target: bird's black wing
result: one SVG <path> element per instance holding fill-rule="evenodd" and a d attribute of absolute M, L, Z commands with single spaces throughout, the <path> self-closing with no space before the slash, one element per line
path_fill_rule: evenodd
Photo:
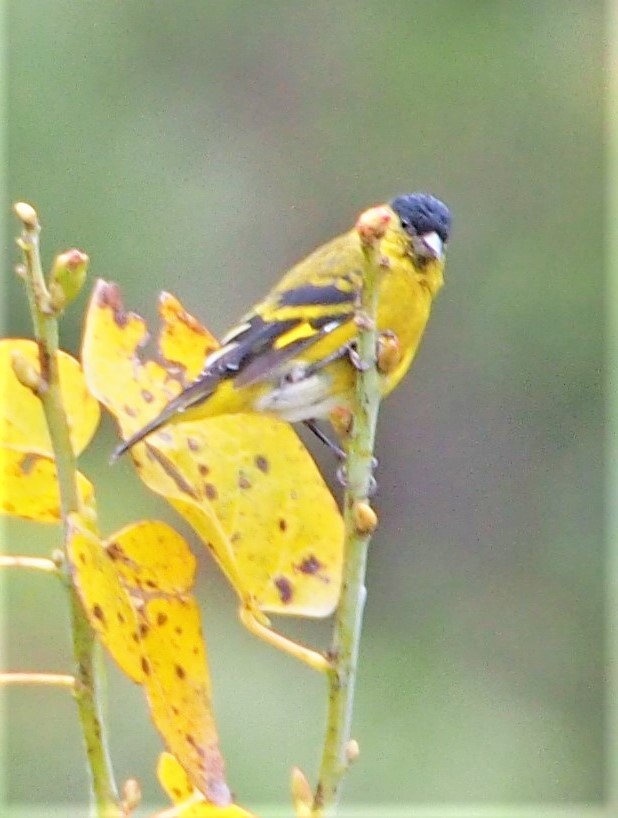
<path fill-rule="evenodd" d="M 332 284 L 323 286 L 313 285 L 303 285 L 277 294 L 251 313 L 222 340 L 224 347 L 210 357 L 222 356 L 214 363 L 233 367 L 234 383 L 239 389 L 277 376 L 287 363 L 353 318 L 355 305 L 355 294 Z M 207 359 L 204 372 L 211 368 L 210 359 Z"/>
<path fill-rule="evenodd" d="M 176 414 L 203 403 L 211 396 L 222 381 L 233 378 L 235 386 L 239 388 L 277 377 L 286 363 L 351 319 L 354 313 L 355 299 L 353 292 L 345 292 L 335 285 L 303 285 L 274 295 L 248 315 L 222 339 L 222 346 L 206 358 L 203 370 L 193 382 L 165 406 L 161 412 L 114 451 L 112 460 L 116 459 L 138 442 L 165 424 Z"/>

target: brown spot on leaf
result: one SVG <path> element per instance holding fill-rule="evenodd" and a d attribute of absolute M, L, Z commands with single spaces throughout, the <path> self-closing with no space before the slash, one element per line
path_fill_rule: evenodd
<path fill-rule="evenodd" d="M 205 750 L 198 744 L 194 737 L 190 734 L 186 734 L 185 737 L 187 741 L 193 748 L 196 752 L 200 758 L 203 758 L 205 754 Z"/>
<path fill-rule="evenodd" d="M 168 616 L 164 613 L 160 611 L 157 615 L 157 625 L 161 626 L 165 625 L 168 620 Z"/>
<path fill-rule="evenodd" d="M 124 624 L 126 621 L 125 617 L 124 616 L 121 612 L 118 612 L 117 615 L 117 619 L 120 624 Z"/>
<path fill-rule="evenodd" d="M 174 482 L 179 490 L 197 500 L 198 496 L 191 485 L 178 470 L 173 463 L 160 452 L 147 444 L 145 445 L 150 457 L 158 463 L 164 471 Z"/>
<path fill-rule="evenodd" d="M 206 476 L 210 471 L 209 467 L 205 464 L 204 463 L 200 463 L 199 465 L 198 463 L 198 471 L 201 476 Z"/>
<path fill-rule="evenodd" d="M 145 402 L 150 403 L 154 400 L 154 396 L 153 395 L 150 391 L 146 389 L 142 389 L 141 394 Z"/>
<path fill-rule="evenodd" d="M 184 680 L 186 676 L 186 673 L 183 667 L 179 665 L 175 665 L 175 670 L 176 674 L 179 679 Z"/>
<path fill-rule="evenodd" d="M 283 603 L 286 604 L 290 602 L 293 596 L 293 587 L 290 581 L 285 577 L 282 576 L 275 578 L 274 583 L 279 593 L 280 598 Z"/>
<path fill-rule="evenodd" d="M 103 624 L 105 624 L 105 615 L 102 608 L 99 604 L 95 604 L 92 610 L 93 616 L 97 619 Z"/>
<path fill-rule="evenodd" d="M 110 307 L 113 313 L 114 320 L 119 327 L 124 327 L 129 317 L 125 311 L 118 285 L 112 282 L 108 283 L 104 282 L 100 282 L 97 287 L 96 294 L 97 305 L 100 307 Z"/>
<path fill-rule="evenodd" d="M 200 448 L 200 446 L 198 442 L 195 438 L 191 437 L 187 438 L 187 444 L 189 449 L 194 452 L 198 451 Z"/>
<path fill-rule="evenodd" d="M 139 632 L 141 637 L 143 638 L 147 635 L 149 631 L 149 627 L 146 623 L 142 622 L 139 626 Z"/>
<path fill-rule="evenodd" d="M 142 656 L 141 662 L 141 666 L 143 671 L 146 675 L 150 675 L 150 664 L 146 658 Z"/>
<path fill-rule="evenodd" d="M 279 529 L 284 533 L 287 529 L 287 521 L 283 518 L 279 518 L 278 523 Z"/>
<path fill-rule="evenodd" d="M 123 407 L 124 413 L 130 417 L 134 417 L 137 415 L 137 411 L 132 407 L 126 404 Z"/>
<path fill-rule="evenodd" d="M 262 455 L 257 455 L 255 458 L 255 464 L 258 469 L 264 473 L 267 473 L 269 469 L 269 463 L 266 457 Z"/>
<path fill-rule="evenodd" d="M 106 546 L 106 550 L 111 559 L 115 561 L 124 558 L 124 553 L 121 547 L 116 542 L 112 542 Z"/>
<path fill-rule="evenodd" d="M 33 470 L 37 462 L 40 458 L 40 456 L 33 453 L 26 453 L 21 459 L 19 463 L 19 467 L 21 472 L 25 475 L 29 475 Z"/>
<path fill-rule="evenodd" d="M 216 487 L 211 483 L 204 483 L 204 490 L 206 497 L 210 500 L 214 500 L 218 498 L 218 493 Z"/>
<path fill-rule="evenodd" d="M 298 568 L 301 572 L 305 574 L 312 575 L 316 573 L 323 567 L 323 564 L 319 561 L 315 555 L 309 555 L 299 564 Z"/>
<path fill-rule="evenodd" d="M 247 476 L 242 472 L 240 472 L 238 478 L 238 484 L 239 488 L 243 489 L 247 489 L 251 488 L 251 483 Z"/>

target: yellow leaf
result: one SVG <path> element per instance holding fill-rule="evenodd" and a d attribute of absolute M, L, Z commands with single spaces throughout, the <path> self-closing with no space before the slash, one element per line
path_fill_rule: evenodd
<path fill-rule="evenodd" d="M 180 818 L 254 818 L 253 814 L 234 804 L 221 807 L 209 803 L 203 799 L 193 786 L 182 767 L 171 753 L 162 753 L 157 764 L 157 776 L 162 787 L 168 796 L 175 805 L 180 805 L 176 815 Z M 187 806 L 181 807 L 184 802 L 188 802 Z"/>
<path fill-rule="evenodd" d="M 106 551 L 114 561 L 117 574 L 126 587 L 139 591 L 147 592 L 154 589 L 167 594 L 181 594 L 190 590 L 195 579 L 196 561 L 185 541 L 174 529 L 162 522 L 148 520 L 134 523 L 117 532 L 106 543 Z"/>
<path fill-rule="evenodd" d="M 210 802 L 224 805 L 232 800 L 224 778 L 223 760 L 218 747 L 218 739 L 212 711 L 210 683 L 206 670 L 206 660 L 198 607 L 193 598 L 161 598 L 146 601 L 142 615 L 142 643 L 148 659 L 145 687 L 154 724 L 162 735 L 168 748 L 180 761 L 191 780 Z"/>
<path fill-rule="evenodd" d="M 190 591 L 194 581 L 196 561 L 182 537 L 163 522 L 144 521 L 126 527 L 109 539 L 106 550 L 113 561 L 121 582 L 129 592 L 138 617 L 140 642 L 143 656 L 144 683 L 153 721 L 171 751 L 180 759 L 192 782 L 214 803 L 229 803 L 230 795 L 224 778 L 223 761 L 218 748 L 218 739 L 212 711 L 210 681 L 198 607 Z"/>
<path fill-rule="evenodd" d="M 60 498 L 55 464 L 52 458 L 36 453 L 17 450 L 0 445 L 0 514 L 5 514 L 45 523 L 58 523 L 61 518 Z M 78 490 L 83 509 L 94 513 L 95 503 L 93 486 L 84 475 L 78 472 L 77 477 Z"/>
<path fill-rule="evenodd" d="M 149 487 L 167 497 L 213 551 L 231 582 L 264 610 L 280 613 L 320 616 L 329 615 L 336 603 L 339 593 L 342 528 L 337 506 L 324 484 L 316 466 L 297 436 L 289 426 L 277 420 L 257 415 L 231 415 L 190 423 L 165 431 L 169 438 L 137 451 L 134 457 L 140 476 Z"/>
<path fill-rule="evenodd" d="M 255 414 L 225 416 L 168 426 L 135 447 L 132 453 L 141 477 L 150 488 L 166 497 L 195 529 L 217 559 L 242 600 L 272 612 L 318 616 L 328 615 L 335 606 L 339 595 L 343 534 L 343 524 L 336 504 L 311 457 L 289 425 L 278 420 Z M 163 323 L 157 360 L 144 360 L 143 349 L 148 334 L 141 317 L 124 311 L 118 287 L 99 280 L 88 311 L 83 348 L 84 370 L 90 389 L 115 416 L 125 437 L 151 419 L 201 368 L 205 352 L 214 348 L 215 340 L 168 294 L 159 303 Z"/>
<path fill-rule="evenodd" d="M 159 340 L 159 347 L 161 354 L 166 361 L 183 367 L 186 379 L 192 380 L 198 376 L 202 369 L 205 357 L 220 346 L 217 339 L 208 332 L 195 318 L 185 311 L 180 302 L 170 293 L 162 292 L 159 298 L 159 313 L 163 322 Z"/>
<path fill-rule="evenodd" d="M 99 635 L 101 640 L 123 672 L 139 684 L 145 679 L 144 660 L 139 637 L 139 621 L 130 597 L 120 580 L 113 560 L 109 555 L 102 541 L 94 534 L 86 529 L 76 516 L 71 516 L 67 545 L 67 555 L 72 576 L 91 626 Z"/>
<path fill-rule="evenodd" d="M 164 332 L 165 343 L 160 352 L 167 365 L 148 360 L 143 362 L 143 348 L 149 339 L 145 321 L 138 315 L 124 310 L 118 286 L 98 280 L 88 310 L 83 342 L 84 373 L 89 386 L 94 393 L 114 415 L 125 435 L 136 430 L 156 413 L 192 379 L 194 372 L 186 373 L 186 367 L 181 358 L 194 362 L 197 355 L 200 359 L 219 344 L 205 331 L 189 335 L 188 317 L 172 296 L 167 296 L 159 303 L 163 314 L 178 322 Z"/>
<path fill-rule="evenodd" d="M 89 620 L 122 670 L 144 687 L 153 721 L 167 746 L 181 762 L 193 784 L 213 803 L 226 804 L 230 802 L 211 704 L 211 688 L 198 607 L 190 591 L 194 580 L 195 560 L 184 540 L 166 524 L 158 521 L 144 521 L 127 526 L 103 543 L 72 517 L 68 551 L 72 573 Z"/>
<path fill-rule="evenodd" d="M 19 382 L 12 369 L 11 356 L 15 352 L 32 365 L 35 372 L 40 374 L 40 368 L 37 345 L 34 341 L 22 339 L 1 339 L 0 344 L 0 392 L 2 396 L 0 407 L 0 444 L 22 451 L 45 455 L 53 454 L 41 402 L 31 390 Z M 100 412 L 98 402 L 89 394 L 79 362 L 65 352 L 59 352 L 58 356 L 61 390 L 74 450 L 77 455 L 87 446 L 97 428 Z"/>

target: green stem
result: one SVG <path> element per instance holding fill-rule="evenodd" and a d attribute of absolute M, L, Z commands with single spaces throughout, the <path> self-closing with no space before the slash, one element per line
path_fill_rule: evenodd
<path fill-rule="evenodd" d="M 49 431 L 57 472 L 65 540 L 67 536 L 69 515 L 80 511 L 76 464 L 60 388 L 58 361 L 58 322 L 50 307 L 50 300 L 41 265 L 39 246 L 39 226 L 36 214 L 28 205 L 16 205 L 16 213 L 23 223 L 23 230 L 19 243 L 25 258 L 25 281 L 39 354 L 41 373 L 41 385 L 39 392 Z M 97 818 L 118 818 L 122 815 L 107 749 L 100 708 L 99 691 L 101 683 L 95 668 L 95 637 L 85 615 L 74 586 L 68 582 L 74 657 L 77 665 L 75 695 L 86 748 L 92 798 L 91 814 Z"/>
<path fill-rule="evenodd" d="M 365 579 L 368 548 L 372 534 L 359 532 L 355 512 L 356 505 L 367 501 L 372 480 L 374 439 L 380 400 L 380 382 L 376 364 L 377 333 L 375 328 L 381 260 L 377 248 L 378 241 L 364 244 L 365 266 L 360 308 L 357 317 L 359 325 L 357 348 L 360 361 L 356 389 L 356 405 L 347 450 L 347 487 L 344 498 L 344 514 L 345 534 L 341 597 L 335 617 L 333 639 L 331 650 L 332 667 L 328 674 L 329 696 L 326 735 L 313 807 L 313 816 L 333 815 L 339 799 L 342 781 L 350 764 L 349 752 L 354 695 L 363 614 L 366 596 Z"/>

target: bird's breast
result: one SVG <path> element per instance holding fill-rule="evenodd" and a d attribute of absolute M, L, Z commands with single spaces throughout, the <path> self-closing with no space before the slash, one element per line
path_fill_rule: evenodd
<path fill-rule="evenodd" d="M 410 367 L 417 350 L 430 314 L 432 300 L 431 291 L 421 283 L 419 275 L 413 271 L 411 265 L 402 262 L 384 273 L 380 288 L 378 312 L 378 328 L 380 332 L 390 331 L 396 335 L 401 351 L 401 359 L 398 365 L 385 377 L 384 392 L 388 393 L 397 385 Z"/>

